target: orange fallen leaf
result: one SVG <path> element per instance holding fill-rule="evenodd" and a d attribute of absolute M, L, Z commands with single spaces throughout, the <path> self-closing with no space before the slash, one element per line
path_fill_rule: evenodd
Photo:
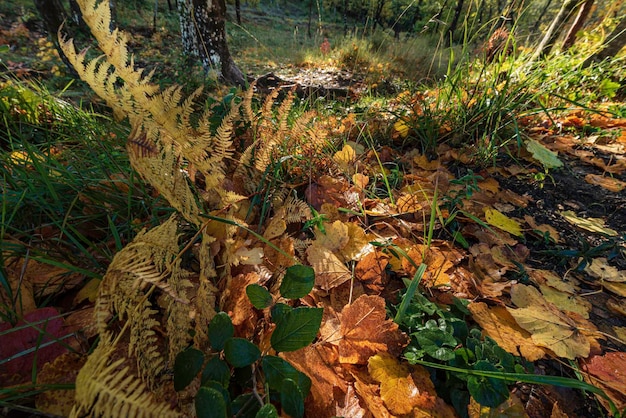
<path fill-rule="evenodd" d="M 389 263 L 390 256 L 379 251 L 374 251 L 364 256 L 357 264 L 355 268 L 355 276 L 366 288 L 375 293 L 378 294 L 383 290 L 386 279 L 385 269 Z"/>
<path fill-rule="evenodd" d="M 334 396 L 347 393 L 347 382 L 339 376 L 335 367 L 338 359 L 337 355 L 336 348 L 329 344 L 315 344 L 293 352 L 283 352 L 279 354 L 297 369 L 308 376 L 311 380 L 311 397 L 306 399 L 311 401 L 313 405 L 307 407 L 307 411 L 327 411 L 334 408 L 333 404 L 335 403 Z"/>
<path fill-rule="evenodd" d="M 626 409 L 626 353 L 622 352 L 610 352 L 600 356 L 594 356 L 590 359 L 582 362 L 582 368 L 590 375 L 582 374 L 588 382 L 603 389 L 605 392 L 614 403 L 619 411 Z M 608 407 L 606 400 L 598 395 L 597 399 L 606 407 Z"/>
<path fill-rule="evenodd" d="M 594 174 L 587 174 L 585 177 L 585 181 L 593 185 L 597 185 L 606 189 L 613 192 L 618 193 L 626 188 L 626 182 L 620 180 L 612 177 L 596 175 Z"/>
<path fill-rule="evenodd" d="M 401 331 L 396 323 L 386 318 L 385 300 L 381 297 L 362 295 L 351 304 L 345 307 L 340 314 L 342 339 L 339 343 L 339 359 L 341 363 L 356 364 L 366 364 L 369 358 L 376 353 L 385 352 L 398 356 L 409 341 L 407 336 Z"/>

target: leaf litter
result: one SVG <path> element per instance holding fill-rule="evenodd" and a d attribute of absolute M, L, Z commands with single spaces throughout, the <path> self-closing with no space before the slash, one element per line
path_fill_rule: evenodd
<path fill-rule="evenodd" d="M 398 302 L 398 289 L 405 287 L 399 278 L 412 278 L 421 262 L 427 265 L 421 284 L 423 293 L 438 304 L 451 304 L 452 296 L 472 300 L 468 307 L 473 321 L 505 350 L 532 362 L 560 358 L 578 362 L 585 380 L 604 389 L 618 408 L 626 405 L 624 367 L 625 362 L 624 245 L 626 218 L 624 134 L 612 143 L 589 139 L 582 148 L 574 135 L 562 135 L 553 127 L 539 124 L 527 146 L 529 153 L 524 163 L 476 170 L 481 178 L 474 193 L 467 193 L 461 154 L 443 145 L 438 151 L 440 158 L 431 160 L 419 152 L 404 154 L 390 148 L 377 157 L 359 144 L 344 146 L 331 157 L 342 175 L 314 177 L 303 193 L 307 203 L 327 218 L 314 231 L 311 242 L 299 256 L 315 269 L 316 290 L 300 303 L 326 308 L 318 342 L 295 352 L 279 354 L 312 379 L 312 390 L 307 404 L 307 414 L 357 416 L 368 411 L 375 416 L 454 416 L 454 410 L 438 396 L 429 372 L 422 366 L 409 366 L 401 356 L 410 339 L 387 315 L 386 304 Z M 272 333 L 266 313 L 252 307 L 244 291 L 250 283 L 271 284 L 273 270 L 290 265 L 294 261 L 243 234 L 230 244 L 241 262 L 220 302 L 232 319 L 239 336 L 267 341 Z M 48 320 L 53 338 L 64 338 L 56 310 L 37 308 L 33 292 L 48 290 L 63 271 L 50 268 L 33 273 L 21 259 L 7 274 L 13 290 L 24 290 L 24 320 Z M 41 382 L 60 383 L 53 377 L 61 367 L 76 372 L 82 363 L 56 344 L 38 351 L 37 365 L 42 368 Z M 285 214 L 278 208 L 263 230 L 264 238 L 295 258 L 297 251 Z M 625 131 L 626 124 L 608 118 L 573 115 L 563 118 L 561 125 L 581 129 L 586 125 Z M 93 280 L 79 292 L 73 280 L 67 280 L 54 294 L 77 292 L 76 306 L 93 304 Z M 380 180 L 392 174 L 380 162 L 398 162 L 403 168 L 403 178 L 384 195 L 375 193 L 386 185 Z M 31 356 L 3 363 L 2 377 L 18 383 L 28 377 L 17 372 Z M 55 414 L 66 410 L 67 398 L 65 393 L 58 400 L 40 399 L 41 408 Z M 498 410 L 513 410 L 512 415 L 524 413 L 520 396 L 516 391 Z M 32 336 L 18 331 L 11 334 L 26 349 L 38 347 Z M 401 139 L 409 135 L 407 121 L 398 120 L 392 126 Z M 455 222 L 467 245 L 463 247 L 446 226 Z M 610 260 L 592 249 L 614 242 Z M 555 403 L 542 412 L 558 416 L 566 406 Z M 470 416 L 485 416 L 474 400 L 470 404 Z M 432 205 L 437 207 L 432 225 L 435 238 L 428 237 Z M 7 359 L 20 349 L 8 348 L 2 357 Z M 457 196 L 454 206 L 444 199 Z M 407 254 L 408 258 L 393 250 L 394 246 Z M 569 171 L 557 171 L 563 164 Z M 614 158 L 601 158 L 609 152 Z M 549 373 L 559 372 L 551 365 Z"/>

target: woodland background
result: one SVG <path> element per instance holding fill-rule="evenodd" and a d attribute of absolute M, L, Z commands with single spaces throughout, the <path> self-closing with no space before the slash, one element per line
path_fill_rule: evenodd
<path fill-rule="evenodd" d="M 0 157 L 2 161 L 0 300 L 0 405 L 5 416 L 504 416 L 623 416 L 626 405 L 626 158 L 626 123 L 624 55 L 626 6 L 622 1 L 419 0 L 201 1 L 13 1 L 0 4 Z"/>

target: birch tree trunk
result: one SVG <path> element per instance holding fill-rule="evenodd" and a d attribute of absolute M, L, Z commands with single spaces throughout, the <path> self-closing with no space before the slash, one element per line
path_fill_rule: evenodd
<path fill-rule="evenodd" d="M 545 56 L 550 52 L 562 30 L 571 13 L 577 4 L 577 0 L 564 0 L 560 10 L 555 17 L 540 43 L 533 54 L 532 61 Z"/>
<path fill-rule="evenodd" d="M 233 60 L 227 45 L 225 27 L 226 9 L 225 0 L 178 0 L 178 6 L 181 28 L 181 35 L 184 52 L 191 57 L 199 57 L 206 72 L 215 71 L 219 79 L 227 84 L 245 87 L 246 81 L 244 76 Z"/>

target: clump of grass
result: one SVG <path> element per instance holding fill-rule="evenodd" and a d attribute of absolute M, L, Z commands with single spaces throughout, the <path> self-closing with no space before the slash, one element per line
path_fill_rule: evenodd
<path fill-rule="evenodd" d="M 155 217 L 170 210 L 158 207 L 162 202 L 150 194 L 130 167 L 122 142 L 126 128 L 118 125 L 108 118 L 78 107 L 49 93 L 41 86 L 5 78 L 0 81 L 0 183 L 2 192 L 0 215 L 0 267 L 4 268 L 8 258 L 28 255 L 29 259 L 63 267 L 70 272 L 77 272 L 89 277 L 98 277 L 105 269 L 115 252 L 131 239 L 142 225 L 156 223 Z M 2 283 L 5 291 L 11 294 L 6 276 Z M 4 309 L 10 309 L 11 302 L 3 301 Z"/>

